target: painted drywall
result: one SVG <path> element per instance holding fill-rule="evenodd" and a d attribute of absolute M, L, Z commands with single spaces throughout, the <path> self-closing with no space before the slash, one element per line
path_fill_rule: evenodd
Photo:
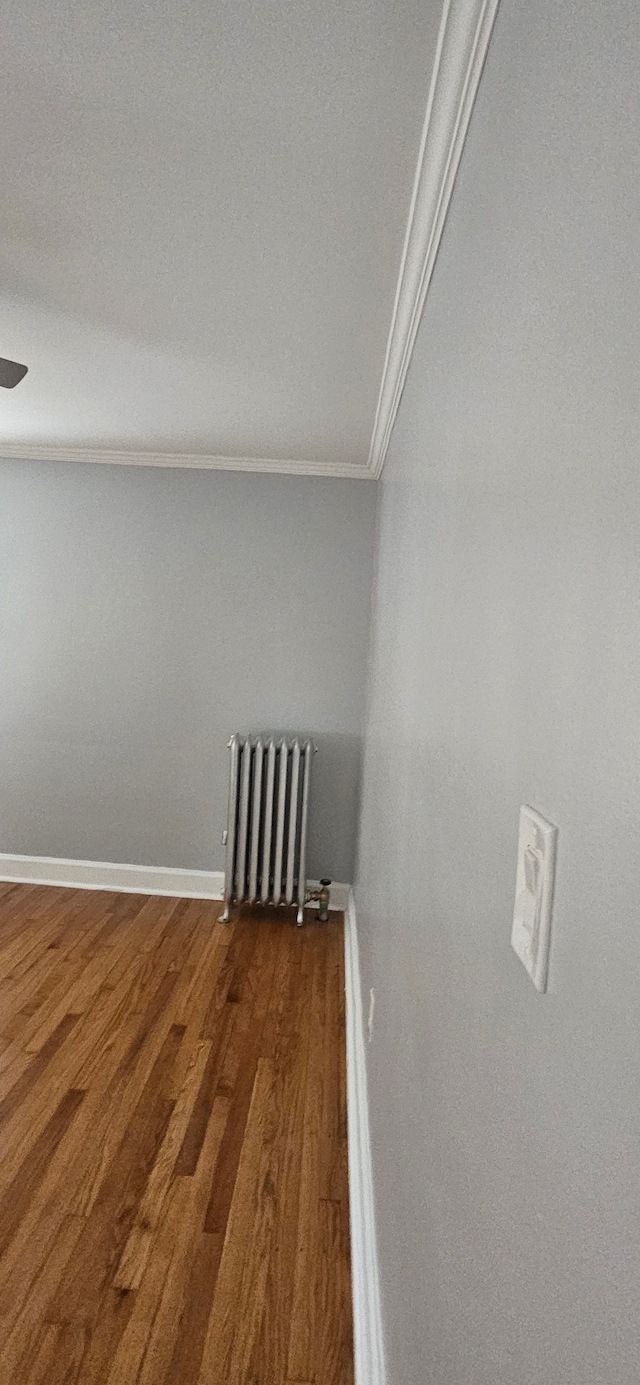
<path fill-rule="evenodd" d="M 226 820 L 228 740 L 233 730 L 308 730 L 316 740 L 309 841 L 309 874 L 349 881 L 353 873 L 376 486 L 363 482 L 56 463 L 0 462 L 0 851 L 218 870 L 224 864 L 220 836 Z"/>
<path fill-rule="evenodd" d="M 387 465 L 383 474 L 357 892 L 364 995 L 376 988 L 375 1026 L 368 1054 L 372 1132 L 388 1375 L 394 1385 L 636 1385 L 640 1358 L 640 924 L 640 499 L 639 438 L 640 11 L 627 0 L 579 5 L 507 0 L 501 7 Z M 527 801 L 560 826 L 549 995 L 538 996 L 510 947 L 519 806 Z"/>

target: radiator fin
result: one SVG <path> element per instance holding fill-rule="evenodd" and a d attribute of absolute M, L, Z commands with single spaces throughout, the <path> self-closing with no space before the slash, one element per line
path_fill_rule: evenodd
<path fill-rule="evenodd" d="M 262 862 L 260 897 L 263 904 L 268 901 L 271 891 L 271 878 L 273 811 L 276 776 L 276 744 L 272 738 L 268 741 L 267 756 L 267 767 L 264 806 Z"/>

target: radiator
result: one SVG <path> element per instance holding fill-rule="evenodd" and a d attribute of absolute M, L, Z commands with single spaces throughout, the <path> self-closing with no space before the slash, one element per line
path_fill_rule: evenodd
<path fill-rule="evenodd" d="M 228 813 L 227 819 L 223 921 L 228 919 L 231 904 L 240 902 L 298 906 L 297 921 L 301 925 L 306 895 L 306 845 L 311 763 L 315 748 L 311 741 L 298 737 L 242 736 L 235 734 L 229 742 L 230 758 Z"/>

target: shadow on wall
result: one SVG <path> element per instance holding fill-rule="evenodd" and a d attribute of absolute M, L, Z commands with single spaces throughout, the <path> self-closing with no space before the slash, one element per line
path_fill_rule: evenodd
<path fill-rule="evenodd" d="M 324 732 L 313 737 L 319 751 L 314 758 L 309 823 L 308 871 L 310 879 L 318 879 L 326 875 L 337 881 L 352 883 L 354 873 L 361 772 L 362 740 L 361 736 Z"/>

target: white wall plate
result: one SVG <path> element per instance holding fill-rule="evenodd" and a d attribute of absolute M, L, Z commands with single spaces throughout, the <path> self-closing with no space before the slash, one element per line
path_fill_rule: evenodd
<path fill-rule="evenodd" d="M 520 811 L 520 819 L 515 900 L 511 943 L 538 991 L 544 993 L 547 987 L 547 981 L 558 828 L 529 806 L 523 805 Z"/>

